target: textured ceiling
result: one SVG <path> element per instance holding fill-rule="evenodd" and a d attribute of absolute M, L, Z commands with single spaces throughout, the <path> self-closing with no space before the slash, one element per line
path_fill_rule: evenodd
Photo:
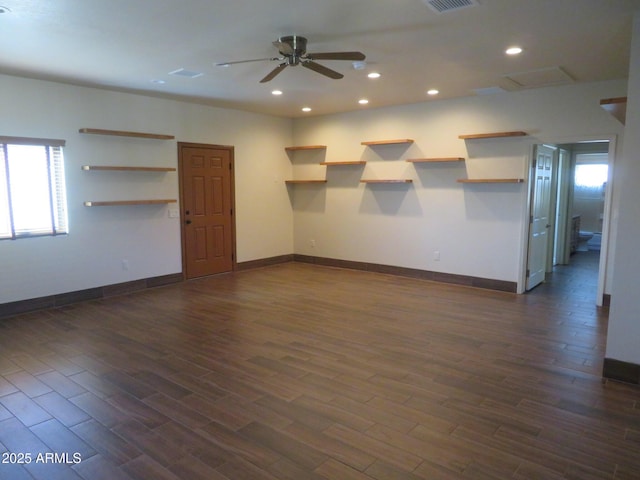
<path fill-rule="evenodd" d="M 291 117 L 328 113 L 434 100 L 425 93 L 430 87 L 440 90 L 439 99 L 542 86 L 551 84 L 619 79 L 627 77 L 632 14 L 640 8 L 640 0 L 477 0 L 477 6 L 439 14 L 428 8 L 422 0 L 132 0 L 91 1 L 71 0 L 0 0 L 11 11 L 0 14 L 0 73 L 188 99 L 203 103 Z M 287 68 L 270 83 L 258 83 L 278 63 L 265 61 L 216 68 L 215 63 L 278 56 L 277 50 L 271 43 L 279 37 L 294 34 L 307 36 L 309 52 L 362 51 L 367 57 L 365 70 L 355 70 L 350 61 L 318 61 L 346 76 L 334 81 L 302 67 Z M 520 45 L 525 51 L 517 57 L 507 57 L 503 50 L 512 45 Z M 194 78 L 168 74 L 181 68 L 203 74 Z M 378 80 L 367 79 L 367 73 L 374 70 L 382 74 Z M 285 92 L 277 98 L 270 93 L 276 88 Z M 367 106 L 358 105 L 359 98 L 370 99 Z M 312 113 L 301 113 L 303 105 L 313 108 Z"/>

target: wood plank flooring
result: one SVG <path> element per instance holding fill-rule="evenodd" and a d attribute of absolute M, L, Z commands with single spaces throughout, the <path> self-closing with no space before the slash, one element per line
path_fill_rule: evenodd
<path fill-rule="evenodd" d="M 595 265 L 588 254 L 577 253 L 572 268 L 558 268 L 547 283 L 524 296 L 376 274 L 293 263 L 224 275 L 0 320 L 0 479 L 132 479 L 247 480 L 592 479 L 640 479 L 640 388 L 601 380 L 608 312 L 594 307 L 596 278 L 587 274 Z"/>

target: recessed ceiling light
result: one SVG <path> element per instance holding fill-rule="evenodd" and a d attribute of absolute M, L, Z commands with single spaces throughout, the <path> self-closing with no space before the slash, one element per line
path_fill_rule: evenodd
<path fill-rule="evenodd" d="M 369 77 L 367 78 L 375 79 L 379 78 L 381 75 L 380 73 L 376 72 L 372 72 L 367 75 Z"/>
<path fill-rule="evenodd" d="M 504 52 L 508 55 L 517 55 L 521 53 L 522 53 L 523 49 L 520 47 L 514 46 L 509 48 Z"/>
<path fill-rule="evenodd" d="M 270 93 L 275 96 L 279 96 L 283 94 L 284 93 L 280 90 L 274 90 Z"/>
<path fill-rule="evenodd" d="M 309 107 L 303 107 L 302 110 L 304 112 L 310 112 L 312 109 Z"/>
<path fill-rule="evenodd" d="M 359 104 L 364 105 L 368 104 L 369 102 L 369 100 L 363 98 L 358 101 Z"/>
<path fill-rule="evenodd" d="M 167 82 L 161 79 L 152 79 L 151 82 L 152 83 L 156 84 L 161 85 L 166 83 Z"/>
<path fill-rule="evenodd" d="M 439 90 L 435 89 L 429 89 L 427 92 L 427 94 L 433 96 L 439 94 Z"/>

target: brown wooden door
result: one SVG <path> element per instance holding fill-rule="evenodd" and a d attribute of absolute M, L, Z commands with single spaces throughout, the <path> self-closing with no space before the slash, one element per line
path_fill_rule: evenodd
<path fill-rule="evenodd" d="M 226 272 L 233 270 L 234 260 L 233 187 L 233 147 L 179 143 L 179 160 L 181 180 L 181 189 L 183 256 L 185 275 L 187 279 Z"/>

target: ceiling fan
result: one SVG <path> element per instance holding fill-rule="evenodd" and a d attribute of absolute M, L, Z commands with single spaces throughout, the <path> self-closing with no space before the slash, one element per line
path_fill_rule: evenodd
<path fill-rule="evenodd" d="M 277 61 L 282 62 L 259 82 L 264 83 L 268 82 L 274 78 L 283 70 L 287 67 L 300 65 L 311 70 L 333 79 L 341 79 L 344 75 L 336 71 L 315 62 L 315 60 L 341 60 L 362 61 L 366 58 L 363 53 L 354 51 L 344 52 L 306 53 L 307 38 L 295 35 L 281 37 L 272 43 L 278 50 L 281 56 L 277 57 L 254 59 L 229 62 L 217 63 L 216 66 L 227 66 L 235 64 L 262 61 Z"/>

